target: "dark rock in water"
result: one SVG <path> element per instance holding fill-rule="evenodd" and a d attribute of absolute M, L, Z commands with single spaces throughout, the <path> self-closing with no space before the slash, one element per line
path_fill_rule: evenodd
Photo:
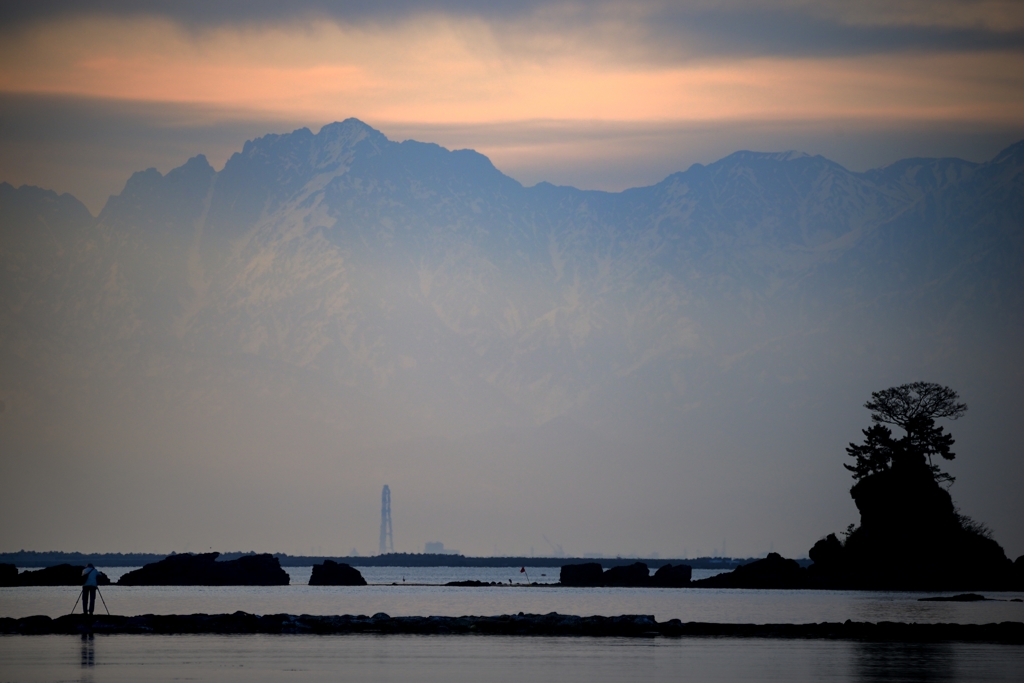
<path fill-rule="evenodd" d="M 651 585 L 659 587 L 684 587 L 690 585 L 692 573 L 692 568 L 688 565 L 676 565 L 666 564 L 659 568 L 651 579 Z"/>
<path fill-rule="evenodd" d="M 603 585 L 611 587 L 643 587 L 651 585 L 649 567 L 643 563 L 637 562 L 631 565 L 613 567 L 603 572 Z"/>
<path fill-rule="evenodd" d="M 958 514 L 948 491 L 937 483 L 925 463 L 909 463 L 863 478 L 850 491 L 861 513 L 861 526 L 850 535 L 845 546 L 847 560 L 860 585 L 866 588 L 933 590 L 996 588 L 1008 581 L 1011 566 L 1001 547 L 982 531 L 969 524 Z"/>
<path fill-rule="evenodd" d="M 312 573 L 308 585 L 351 586 L 363 586 L 367 584 L 364 578 L 358 570 L 347 564 L 337 562 L 330 560 L 324 560 L 323 564 L 313 564 Z"/>
<path fill-rule="evenodd" d="M 82 573 L 85 567 L 67 564 L 63 564 L 32 571 L 25 571 L 18 575 L 17 585 L 24 586 L 81 586 L 84 580 Z M 110 580 L 103 572 L 99 572 L 97 579 L 98 585 L 103 586 L 110 585 Z"/>
<path fill-rule="evenodd" d="M 269 554 L 247 555 L 231 561 L 217 562 L 218 552 L 194 555 L 189 553 L 169 556 L 163 560 L 149 564 L 126 574 L 118 581 L 118 585 L 202 585 L 215 586 L 238 585 L 288 585 L 290 580 L 288 575 L 280 566 L 278 559 Z"/>
<path fill-rule="evenodd" d="M 936 591 L 964 589 L 1000 590 L 1012 586 L 1013 566 L 984 527 L 959 514 L 948 491 L 939 484 L 926 463 L 922 460 L 895 462 L 890 469 L 865 476 L 852 487 L 851 494 L 861 514 L 861 525 L 851 532 L 843 545 L 832 535 L 814 545 L 810 552 L 813 563 L 809 572 L 816 587 L 886 590 L 927 590 Z"/>
<path fill-rule="evenodd" d="M 960 594 L 953 596 L 946 596 L 923 598 L 919 598 L 918 601 L 933 602 L 968 602 L 985 601 L 989 599 L 981 595 L 973 593 L 968 593 L 966 594 Z"/>
<path fill-rule="evenodd" d="M 0 563 L 0 587 L 8 587 L 18 585 L 18 571 L 15 565 L 12 564 Z"/>
<path fill-rule="evenodd" d="M 808 569 L 813 576 L 824 579 L 828 579 L 840 576 L 845 572 L 845 549 L 834 533 L 816 542 L 808 554 L 813 563 Z"/>
<path fill-rule="evenodd" d="M 807 573 L 795 560 L 783 558 L 777 553 L 769 553 L 767 558 L 737 567 L 734 571 L 692 582 L 691 585 L 697 587 L 724 588 L 787 589 L 805 588 L 809 585 Z"/>
<path fill-rule="evenodd" d="M 638 562 L 627 566 L 617 566 L 604 571 L 599 563 L 589 563 L 561 566 L 560 583 L 564 586 L 589 587 L 681 587 L 690 585 L 692 568 L 687 565 L 666 565 L 660 568 L 652 578 L 648 566 L 643 563 Z"/>
<path fill-rule="evenodd" d="M 562 566 L 560 572 L 560 583 L 565 586 L 582 587 L 593 587 L 603 585 L 603 573 L 602 566 L 598 563 L 585 563 L 581 564 L 572 564 Z"/>

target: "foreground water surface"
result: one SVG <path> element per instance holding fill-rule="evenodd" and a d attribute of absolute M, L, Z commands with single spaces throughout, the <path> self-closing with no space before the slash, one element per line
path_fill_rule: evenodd
<path fill-rule="evenodd" d="M 676 640 L 668 639 L 572 638 L 481 636 L 187 636 L 115 636 L 0 636 L 0 680 L 7 682 L 66 681 L 89 683 L 132 681 L 361 681 L 441 683 L 468 681 L 491 683 L 559 683 L 619 681 L 1019 681 L 1024 667 L 1024 647 L 970 644 L 886 644 L 819 641 L 785 641 L 700 638 Z"/>

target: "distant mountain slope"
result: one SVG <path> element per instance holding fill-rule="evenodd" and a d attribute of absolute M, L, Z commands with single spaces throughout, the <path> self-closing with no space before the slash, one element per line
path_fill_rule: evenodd
<path fill-rule="evenodd" d="M 0 185 L 0 397 L 27 445 L 44 432 L 57 443 L 72 443 L 86 423 L 99 443 L 121 428 L 167 430 L 196 453 L 232 452 L 240 430 L 281 436 L 281 452 L 306 438 L 379 453 L 398 440 L 451 439 L 478 454 L 492 448 L 477 436 L 548 426 L 516 447 L 596 453 L 626 448 L 599 434 L 676 442 L 700 433 L 700 426 L 767 402 L 796 415 L 818 396 L 863 382 L 988 375 L 1019 364 L 1010 351 L 1024 342 L 1024 141 L 981 164 L 952 159 L 911 159 L 857 174 L 817 155 L 742 152 L 679 172 L 654 185 L 611 194 L 543 184 L 525 189 L 475 152 L 410 141 L 398 143 L 353 118 L 311 133 L 308 129 L 251 140 L 217 172 L 201 154 L 163 176 L 153 168 L 134 174 L 94 220 L 77 200 L 35 188 Z"/>
<path fill-rule="evenodd" d="M 593 393 L 610 389 L 618 375 L 708 352 L 708 337 L 723 309 L 731 310 L 727 326 L 769 320 L 774 309 L 804 311 L 807 325 L 876 301 L 889 301 L 892 314 L 923 303 L 936 324 L 953 316 L 985 316 L 994 324 L 1017 324 L 999 314 L 1021 306 L 1022 174 L 1020 143 L 985 165 L 947 159 L 910 159 L 864 174 L 852 173 L 819 156 L 743 152 L 671 176 L 658 185 L 613 194 L 542 185 L 525 189 L 473 151 L 450 152 L 433 144 L 394 142 L 352 118 L 312 134 L 307 129 L 252 140 L 217 173 L 201 155 L 163 176 L 152 169 L 135 174 L 93 222 L 78 202 L 33 189 L 3 186 L 4 254 L 8 285 L 7 327 L 42 326 L 129 365 L 140 352 L 195 353 L 212 357 L 249 357 L 322 372 L 351 385 L 387 386 L 406 374 L 432 385 L 457 368 L 472 383 L 488 386 L 541 421 L 584 405 Z"/>
<path fill-rule="evenodd" d="M 0 347 L 4 360 L 0 366 L 0 400 L 9 405 L 13 391 L 27 392 L 34 388 L 39 373 L 53 372 L 55 357 L 69 349 L 68 330 L 64 320 L 74 295 L 67 289 L 75 285 L 67 270 L 80 256 L 75 251 L 94 227 L 94 219 L 83 204 L 68 194 L 58 196 L 55 192 L 27 186 L 16 189 L 6 183 L 0 183 L 0 330 Z"/>

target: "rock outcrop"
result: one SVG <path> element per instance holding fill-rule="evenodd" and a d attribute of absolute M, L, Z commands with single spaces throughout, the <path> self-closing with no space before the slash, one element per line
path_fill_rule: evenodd
<path fill-rule="evenodd" d="M 659 568 L 651 579 L 652 585 L 658 587 L 685 587 L 691 585 L 692 568 L 688 565 L 676 565 L 666 564 Z"/>
<path fill-rule="evenodd" d="M 793 589 L 809 587 L 807 573 L 795 560 L 783 558 L 779 553 L 769 553 L 766 558 L 738 567 L 731 572 L 721 574 L 693 582 L 691 586 L 707 588 Z"/>
<path fill-rule="evenodd" d="M 981 530 L 974 528 L 958 514 L 949 492 L 935 481 L 930 469 L 922 462 L 904 465 L 895 462 L 891 470 L 865 477 L 850 490 L 861 514 L 861 526 L 850 534 L 844 546 L 845 559 L 858 584 L 868 588 L 930 590 L 987 589 L 1007 583 L 1011 566 L 1001 547 Z"/>
<path fill-rule="evenodd" d="M 590 587 L 603 585 L 603 571 L 602 566 L 598 563 L 582 563 L 562 566 L 560 570 L 560 583 L 565 586 L 578 587 Z"/>
<path fill-rule="evenodd" d="M 312 573 L 308 585 L 341 586 L 363 586 L 367 584 L 364 578 L 358 570 L 347 564 L 325 559 L 322 564 L 313 564 Z"/>
<path fill-rule="evenodd" d="M 560 581 L 562 586 L 585 587 L 682 587 L 690 585 L 692 568 L 687 565 L 665 565 L 658 569 L 654 576 L 651 576 L 648 566 L 644 563 L 637 562 L 631 565 L 616 566 L 604 571 L 599 563 L 587 563 L 561 566 Z"/>
<path fill-rule="evenodd" d="M 896 462 L 890 469 L 865 476 L 852 487 L 851 494 L 861 514 L 861 524 L 841 543 L 833 533 L 817 542 L 808 553 L 813 561 L 808 573 L 815 587 L 884 590 L 1005 590 L 1022 584 L 1014 580 L 1014 565 L 984 527 L 959 514 L 948 491 L 937 482 L 925 462 Z"/>
<path fill-rule="evenodd" d="M 807 569 L 812 578 L 820 582 L 836 581 L 844 578 L 847 570 L 845 563 L 844 546 L 833 533 L 816 542 L 808 554 L 813 564 Z"/>
<path fill-rule="evenodd" d="M 637 562 L 630 565 L 612 567 L 603 572 L 603 585 L 613 587 L 644 587 L 650 585 L 650 573 L 647 565 L 643 563 Z"/>
<path fill-rule="evenodd" d="M 0 563 L 0 587 L 8 587 L 17 585 L 18 571 L 14 564 Z"/>
<path fill-rule="evenodd" d="M 17 582 L 13 585 L 24 586 L 81 586 L 83 582 L 82 572 L 86 567 L 67 564 L 62 564 L 33 571 L 23 571 L 17 577 Z M 98 585 L 103 586 L 110 585 L 111 582 L 104 572 L 99 572 L 97 579 Z"/>
<path fill-rule="evenodd" d="M 291 581 L 288 575 L 281 567 L 278 559 L 269 554 L 246 555 L 231 561 L 217 562 L 218 552 L 197 555 L 187 554 L 171 555 L 164 559 L 127 573 L 120 578 L 117 585 L 197 585 L 216 586 L 239 585 L 287 585 Z"/>

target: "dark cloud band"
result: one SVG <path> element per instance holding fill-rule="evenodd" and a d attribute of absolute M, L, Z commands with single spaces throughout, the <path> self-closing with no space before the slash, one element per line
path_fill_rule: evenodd
<path fill-rule="evenodd" d="M 883 22 L 852 24 L 821 7 L 763 3 L 742 6 L 675 3 L 631 4 L 640 11 L 627 12 L 617 2 L 562 3 L 557 0 L 508 0 L 479 2 L 471 0 L 298 0 L 288 3 L 267 0 L 208 2 L 189 0 L 153 0 L 137 2 L 126 0 L 56 0 L 41 3 L 17 0 L 0 5 L 0 24 L 8 28 L 56 18 L 91 16 L 139 17 L 148 16 L 165 17 L 191 28 L 237 24 L 265 24 L 323 19 L 348 23 L 389 22 L 427 13 L 445 14 L 503 22 L 527 22 L 543 14 L 544 29 L 553 32 L 585 32 L 590 25 L 620 23 L 631 28 L 633 41 L 648 46 L 648 50 L 670 60 L 723 55 L 754 56 L 839 56 L 907 52 L 1024 51 L 1024 29 L 991 30 L 980 21 L 954 26 Z"/>
<path fill-rule="evenodd" d="M 254 22 L 273 22 L 319 16 L 345 21 L 361 21 L 378 18 L 391 18 L 426 12 L 452 13 L 462 15 L 517 16 L 551 3 L 540 0 L 508 0 L 504 2 L 475 2 L 468 0 L 301 0 L 285 3 L 273 0 L 225 0 L 217 3 L 198 0 L 144 0 L 136 2 L 129 0 L 56 0 L 37 2 L 29 0 L 16 0 L 0 6 L 0 20 L 4 23 L 25 22 L 70 15 L 162 16 L 187 24 L 224 24 Z"/>
<path fill-rule="evenodd" d="M 665 11 L 649 23 L 650 30 L 658 36 L 657 44 L 668 44 L 674 37 L 686 36 L 692 47 L 679 46 L 685 51 L 706 54 L 801 56 L 841 56 L 912 51 L 947 52 L 1008 50 L 1024 52 L 1024 30 L 996 32 L 979 26 L 958 28 L 938 26 L 904 25 L 854 25 L 790 9 L 774 10 L 755 8 L 739 12 L 709 11 L 703 12 Z"/>

